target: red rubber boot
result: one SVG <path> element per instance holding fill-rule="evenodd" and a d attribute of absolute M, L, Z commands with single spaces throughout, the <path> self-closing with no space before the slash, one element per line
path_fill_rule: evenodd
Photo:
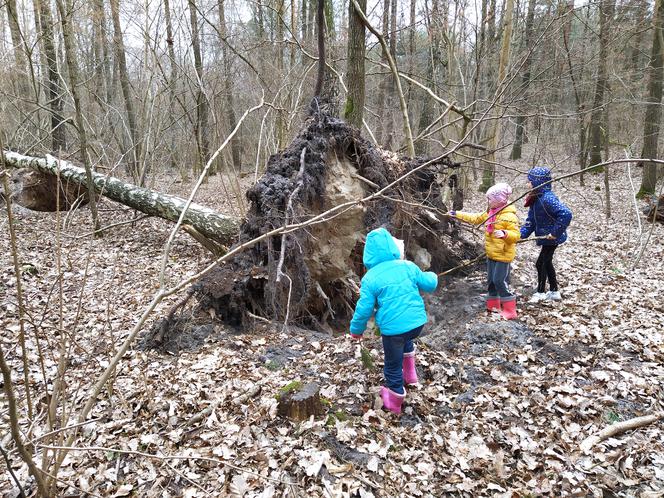
<path fill-rule="evenodd" d="M 512 299 L 505 301 L 501 301 L 501 305 L 502 309 L 501 315 L 504 319 L 509 320 L 513 320 L 517 318 L 516 299 Z"/>
<path fill-rule="evenodd" d="M 488 297 L 486 300 L 486 307 L 487 311 L 491 312 L 493 311 L 497 312 L 501 312 L 501 302 L 499 297 Z"/>

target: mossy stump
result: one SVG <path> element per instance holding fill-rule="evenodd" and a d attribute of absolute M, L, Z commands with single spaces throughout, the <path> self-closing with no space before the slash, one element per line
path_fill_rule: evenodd
<path fill-rule="evenodd" d="M 317 416 L 322 415 L 325 411 L 321 402 L 318 383 L 309 383 L 303 386 L 301 384 L 288 389 L 291 383 L 279 392 L 278 399 L 278 415 L 296 421 L 303 421 L 309 419 L 312 415 Z"/>

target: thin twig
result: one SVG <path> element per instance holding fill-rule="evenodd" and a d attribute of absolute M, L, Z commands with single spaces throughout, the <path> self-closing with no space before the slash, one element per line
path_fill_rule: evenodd
<path fill-rule="evenodd" d="M 0 443 L 0 454 L 1 452 L 5 461 L 9 472 L 11 476 L 14 480 L 19 490 L 19 496 L 22 498 L 26 498 L 25 492 L 19 480 L 15 474 L 12 468 L 11 463 L 9 456 Z"/>
<path fill-rule="evenodd" d="M 28 444 L 33 445 L 53 435 L 69 430 L 81 427 L 82 426 L 101 420 L 101 418 L 95 418 L 93 419 L 87 420 L 83 422 L 70 425 L 52 431 L 42 435 L 29 441 Z"/>
<path fill-rule="evenodd" d="M 664 412 L 660 412 L 655 414 L 634 418 L 621 422 L 610 425 L 595 435 L 590 436 L 583 441 L 580 446 L 581 450 L 585 452 L 589 451 L 595 445 L 611 437 L 633 429 L 639 428 L 660 420 L 664 418 Z"/>
<path fill-rule="evenodd" d="M 78 240 L 92 236 L 115 227 L 134 223 L 144 219 L 152 216 L 145 214 L 129 220 L 115 223 L 101 227 L 95 231 L 89 232 L 80 236 L 72 237 L 73 240 Z"/>
<path fill-rule="evenodd" d="M 185 456 L 179 455 L 156 455 L 138 451 L 96 446 L 88 447 L 60 446 L 41 445 L 37 446 L 41 448 L 55 450 L 77 451 L 86 452 L 90 451 L 105 452 L 110 452 L 122 454 L 141 456 L 142 457 L 161 461 L 176 460 L 199 460 L 224 465 L 240 472 L 249 474 L 265 480 L 277 483 L 282 484 L 300 487 L 298 483 L 290 482 L 268 477 L 261 474 L 241 467 L 223 460 L 209 457 L 189 455 Z"/>

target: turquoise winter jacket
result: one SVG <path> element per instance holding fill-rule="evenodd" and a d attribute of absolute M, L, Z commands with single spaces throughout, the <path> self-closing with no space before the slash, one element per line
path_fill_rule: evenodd
<path fill-rule="evenodd" d="M 360 297 L 350 324 L 350 332 L 358 335 L 363 333 L 369 320 L 375 312 L 375 322 L 383 335 L 396 335 L 405 333 L 426 323 L 427 317 L 424 303 L 419 291 L 432 292 L 436 289 L 438 280 L 435 273 L 421 271 L 417 265 L 412 262 L 400 259 L 399 249 L 388 231 L 382 227 L 370 232 L 367 236 L 363 256 L 363 262 L 368 271 L 361 281 Z"/>

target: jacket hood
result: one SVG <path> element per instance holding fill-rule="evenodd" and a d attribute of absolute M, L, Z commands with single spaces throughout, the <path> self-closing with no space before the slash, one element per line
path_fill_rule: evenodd
<path fill-rule="evenodd" d="M 380 228 L 370 232 L 367 236 L 363 254 L 363 262 L 366 268 L 369 269 L 383 262 L 400 259 L 400 252 L 390 233 L 385 228 Z"/>
<path fill-rule="evenodd" d="M 551 181 L 552 178 L 550 169 L 545 167 L 536 167 L 531 169 L 528 173 L 527 177 L 528 179 L 536 189 L 537 192 L 542 192 L 546 191 L 551 190 L 551 183 L 547 183 Z M 546 185 L 541 184 L 546 183 Z"/>

